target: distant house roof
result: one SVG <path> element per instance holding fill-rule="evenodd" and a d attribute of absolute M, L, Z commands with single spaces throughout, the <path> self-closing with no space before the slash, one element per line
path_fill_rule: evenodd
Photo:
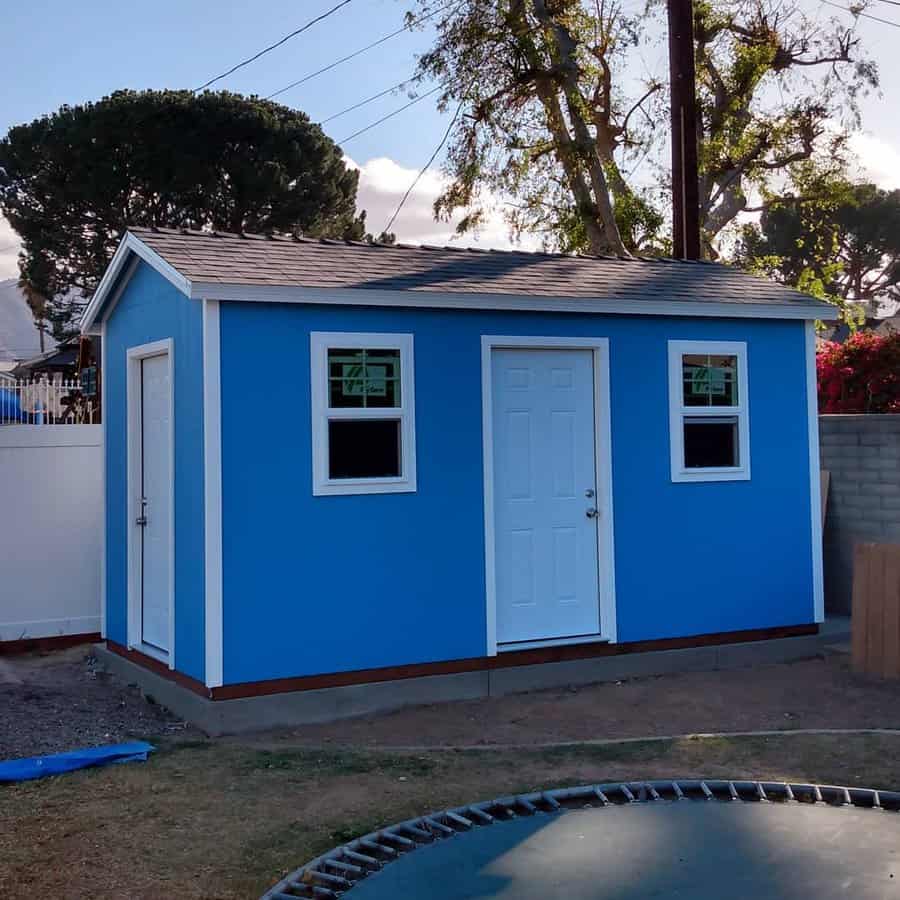
<path fill-rule="evenodd" d="M 44 353 L 22 361 L 13 370 L 13 374 L 21 376 L 43 372 L 67 371 L 76 367 L 79 355 L 79 343 L 77 339 L 72 339 Z"/>
<path fill-rule="evenodd" d="M 375 244 L 334 240 L 137 228 L 130 230 L 108 272 L 85 313 L 82 327 L 91 328 L 130 250 L 155 266 L 191 298 L 288 300 L 289 294 L 302 288 L 307 302 L 322 302 L 326 291 L 379 292 L 379 296 L 354 300 L 378 305 L 388 292 L 416 295 L 414 305 L 519 308 L 497 303 L 497 298 L 530 298 L 547 300 L 546 308 L 646 314 L 725 315 L 797 318 L 832 317 L 833 307 L 787 287 L 722 264 L 651 258 L 598 257 L 465 248 Z M 575 305 L 554 301 L 583 301 Z"/>

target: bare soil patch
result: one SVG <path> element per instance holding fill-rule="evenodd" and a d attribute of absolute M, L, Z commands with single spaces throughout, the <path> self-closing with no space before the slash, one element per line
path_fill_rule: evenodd
<path fill-rule="evenodd" d="M 734 670 L 688 673 L 461 702 L 438 704 L 260 735 L 259 741 L 310 746 L 335 745 L 373 748 L 492 745 L 528 745 L 572 741 L 695 733 L 826 728 L 900 728 L 900 682 L 883 682 L 854 675 L 845 654 L 830 653 L 823 657 L 800 662 Z"/>
<path fill-rule="evenodd" d="M 47 654 L 38 653 L 0 658 L 0 759 L 46 754 L 79 748 L 120 742 L 131 739 L 186 732 L 186 726 L 163 707 L 147 701 L 135 686 L 130 686 L 98 668 L 88 645 Z"/>
<path fill-rule="evenodd" d="M 294 868 L 329 848 L 384 825 L 430 811 L 500 795 L 573 784 L 660 778 L 723 777 L 833 783 L 895 789 L 900 786 L 900 738 L 887 736 L 784 736 L 770 738 L 690 739 L 601 747 L 580 746 L 550 750 L 397 753 L 289 748 L 274 750 L 223 742 L 167 741 L 148 763 L 109 767 L 0 789 L 0 896 L 11 899 L 41 896 L 125 898 L 254 898 Z"/>

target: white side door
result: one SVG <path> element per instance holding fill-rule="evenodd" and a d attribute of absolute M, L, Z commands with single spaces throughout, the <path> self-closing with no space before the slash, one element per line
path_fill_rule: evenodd
<path fill-rule="evenodd" d="M 497 643 L 504 644 L 594 635 L 600 632 L 597 531 L 593 352 L 588 350 L 496 349 L 492 350 L 493 446 Z"/>
<path fill-rule="evenodd" d="M 170 604 L 169 578 L 171 545 L 170 536 L 171 491 L 170 450 L 171 425 L 170 416 L 170 368 L 168 355 L 162 354 L 141 359 L 140 391 L 141 461 L 139 510 L 142 506 L 138 524 L 141 530 L 141 641 L 163 653 L 169 652 Z"/>

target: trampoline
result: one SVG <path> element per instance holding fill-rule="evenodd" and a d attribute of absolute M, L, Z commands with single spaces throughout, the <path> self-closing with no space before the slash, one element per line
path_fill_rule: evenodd
<path fill-rule="evenodd" d="M 335 849 L 293 872 L 264 896 L 263 900 L 346 897 L 350 900 L 656 900 L 673 897 L 682 900 L 833 900 L 900 900 L 900 793 L 802 784 L 711 780 L 635 782 L 585 786 L 496 799 L 434 814 L 388 827 Z"/>

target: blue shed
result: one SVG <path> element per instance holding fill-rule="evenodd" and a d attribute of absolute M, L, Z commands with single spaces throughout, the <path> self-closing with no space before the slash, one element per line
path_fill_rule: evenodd
<path fill-rule="evenodd" d="M 128 232 L 84 316 L 84 330 L 103 335 L 106 508 L 104 633 L 109 649 L 212 700 L 419 679 L 564 660 L 814 633 L 824 616 L 813 322 L 832 308 L 787 288 L 718 264 L 366 244 L 297 238 L 136 229 Z"/>

